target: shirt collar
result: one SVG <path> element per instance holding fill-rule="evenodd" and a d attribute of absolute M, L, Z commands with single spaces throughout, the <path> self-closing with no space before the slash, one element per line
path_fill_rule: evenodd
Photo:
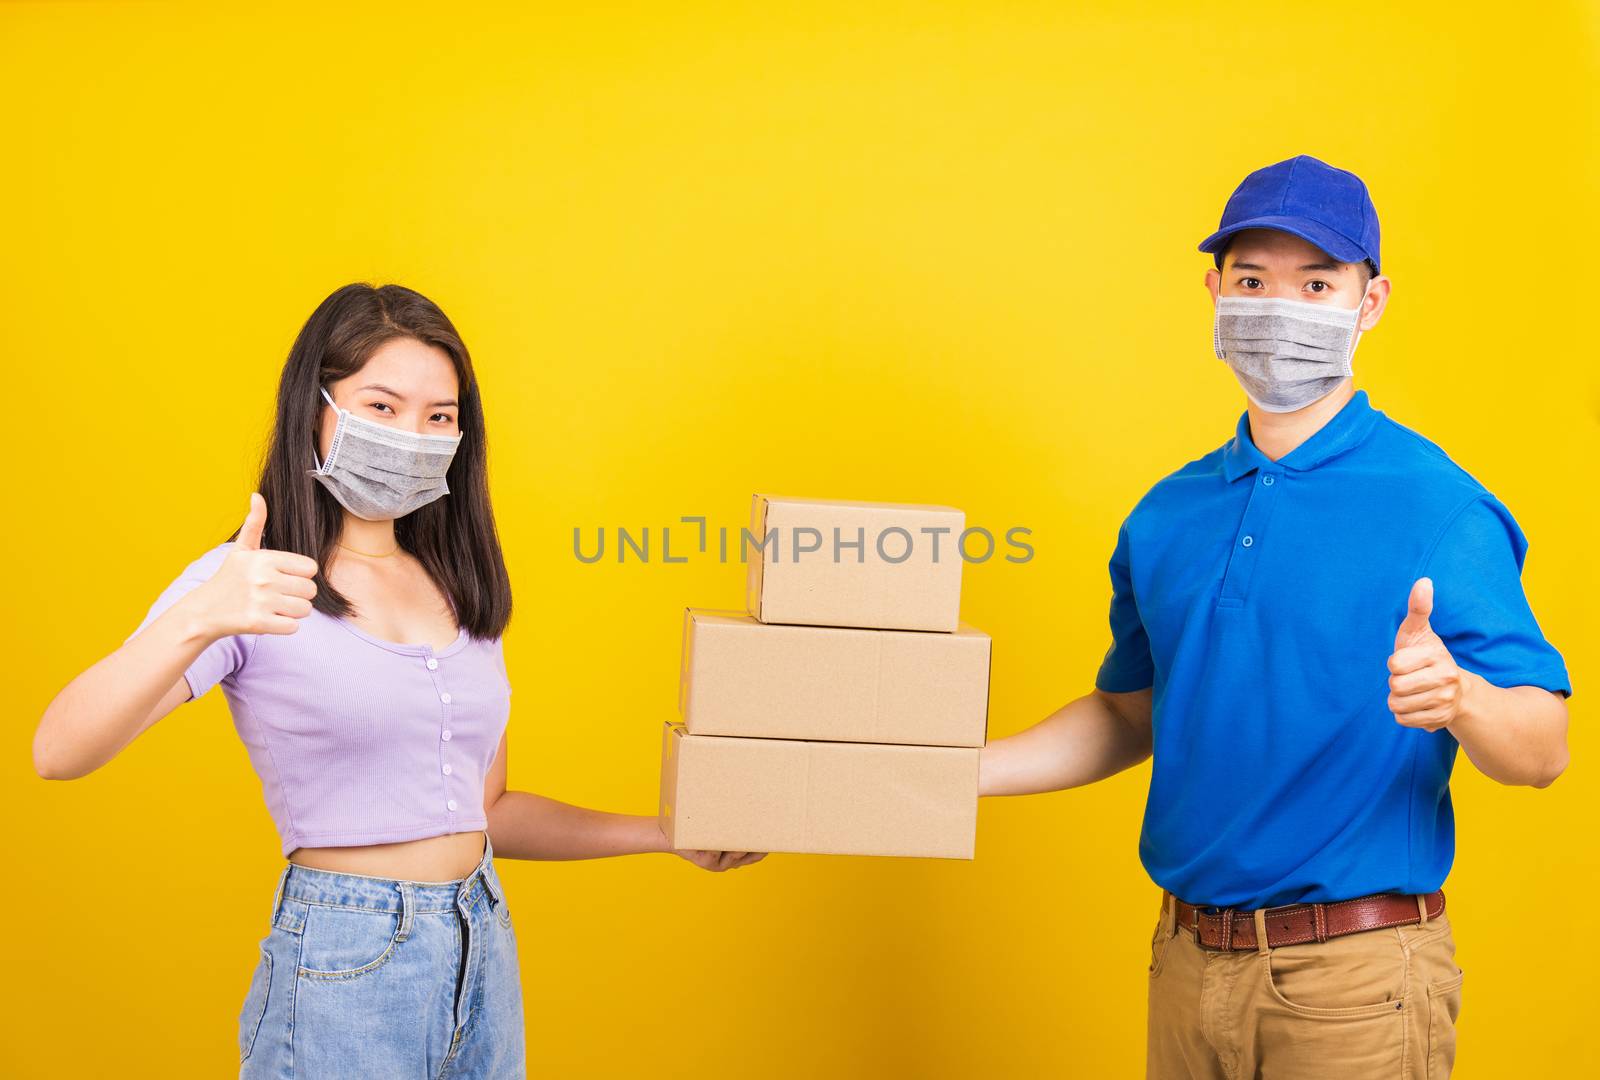
<path fill-rule="evenodd" d="M 1235 435 L 1223 449 L 1222 466 L 1224 478 L 1230 483 L 1253 470 L 1262 467 L 1305 471 L 1313 469 L 1332 458 L 1359 445 L 1368 436 L 1381 413 L 1370 405 L 1366 390 L 1356 390 L 1351 399 L 1318 430 L 1288 453 L 1274 462 L 1256 447 L 1250 433 L 1248 409 L 1241 414 L 1237 423 Z"/>

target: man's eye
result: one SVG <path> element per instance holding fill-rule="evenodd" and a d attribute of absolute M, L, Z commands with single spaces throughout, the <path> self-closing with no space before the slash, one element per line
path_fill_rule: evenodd
<path fill-rule="evenodd" d="M 1247 277 L 1241 280 L 1241 284 L 1248 288 L 1258 288 L 1261 284 L 1260 279 L 1258 279 L 1251 277 Z"/>
<path fill-rule="evenodd" d="M 1308 284 L 1308 288 L 1314 287 L 1312 291 L 1320 293 L 1332 287 L 1328 283 L 1320 280 L 1316 280 Z"/>

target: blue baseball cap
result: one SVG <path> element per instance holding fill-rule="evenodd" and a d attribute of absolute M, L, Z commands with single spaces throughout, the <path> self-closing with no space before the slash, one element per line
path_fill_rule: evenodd
<path fill-rule="evenodd" d="M 1340 262 L 1370 261 L 1374 274 L 1379 273 L 1379 226 L 1376 211 L 1363 181 L 1352 172 L 1336 168 L 1314 157 L 1304 154 L 1252 171 L 1235 190 L 1224 208 L 1219 228 L 1199 244 L 1198 251 L 1212 253 L 1219 269 L 1229 237 L 1246 228 L 1268 228 L 1287 232 L 1314 244 Z"/>

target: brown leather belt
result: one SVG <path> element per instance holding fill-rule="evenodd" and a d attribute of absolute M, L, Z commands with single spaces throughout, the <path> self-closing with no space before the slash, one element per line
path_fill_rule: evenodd
<path fill-rule="evenodd" d="M 1298 903 L 1264 909 L 1268 947 L 1324 941 L 1333 937 L 1386 927 L 1421 923 L 1421 901 L 1425 901 L 1429 921 L 1443 913 L 1445 902 L 1442 889 L 1422 897 L 1412 894 L 1381 893 L 1330 903 Z M 1197 943 L 1204 948 L 1224 951 L 1257 949 L 1255 911 L 1229 908 L 1209 913 L 1180 899 L 1176 901 L 1176 924 L 1194 931 Z M 1174 899 L 1170 893 L 1163 893 L 1170 903 Z"/>

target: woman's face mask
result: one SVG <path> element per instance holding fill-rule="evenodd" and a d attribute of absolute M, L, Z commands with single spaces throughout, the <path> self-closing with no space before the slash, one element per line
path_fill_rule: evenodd
<path fill-rule="evenodd" d="M 1214 315 L 1214 347 L 1217 358 L 1226 360 L 1248 397 L 1265 411 L 1288 412 L 1303 408 L 1332 392 L 1341 379 L 1352 374 L 1351 360 L 1359 337 L 1360 303 L 1353 310 L 1296 299 L 1219 296 Z"/>
<path fill-rule="evenodd" d="M 308 470 L 350 513 L 367 521 L 399 518 L 449 493 L 445 477 L 462 436 L 412 433 L 368 421 L 336 405 L 324 386 L 320 393 L 339 414 L 326 461 L 320 461 L 314 448 L 315 469 Z"/>

